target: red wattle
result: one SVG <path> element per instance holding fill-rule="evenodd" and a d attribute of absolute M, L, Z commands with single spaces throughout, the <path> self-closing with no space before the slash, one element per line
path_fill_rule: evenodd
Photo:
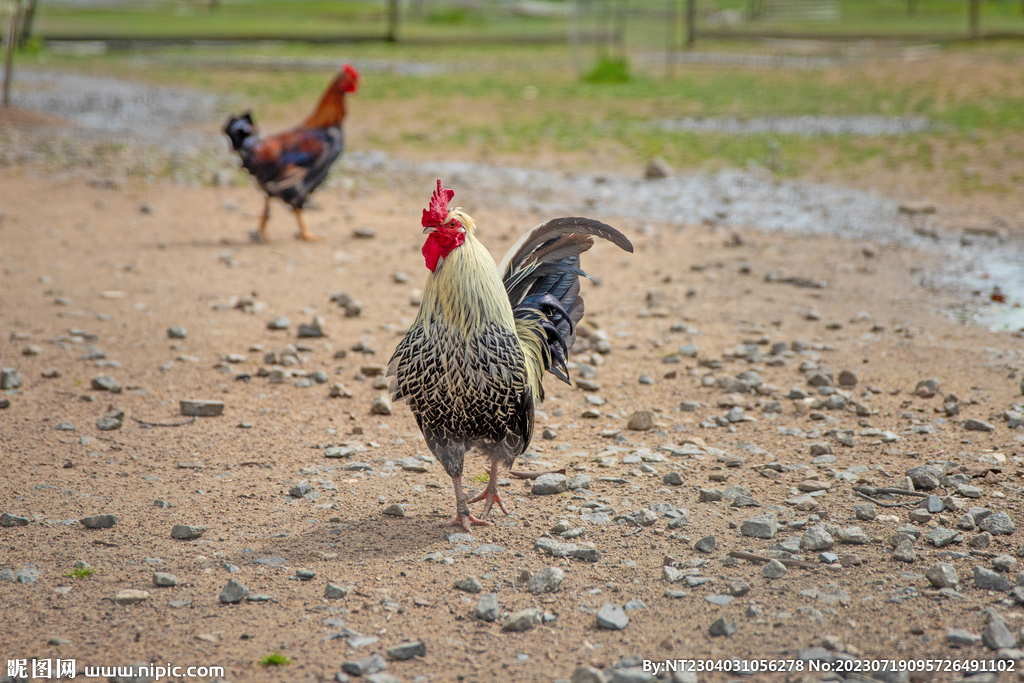
<path fill-rule="evenodd" d="M 447 258 L 452 251 L 463 244 L 465 240 L 465 234 L 455 230 L 438 230 L 430 233 L 422 248 L 422 252 L 427 267 L 430 271 L 434 272 L 441 258 Z"/>

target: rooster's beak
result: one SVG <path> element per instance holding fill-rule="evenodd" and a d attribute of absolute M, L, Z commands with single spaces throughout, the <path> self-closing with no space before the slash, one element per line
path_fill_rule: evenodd
<path fill-rule="evenodd" d="M 422 233 L 424 234 L 428 234 L 436 231 L 436 227 L 430 226 L 428 226 L 423 229 Z"/>

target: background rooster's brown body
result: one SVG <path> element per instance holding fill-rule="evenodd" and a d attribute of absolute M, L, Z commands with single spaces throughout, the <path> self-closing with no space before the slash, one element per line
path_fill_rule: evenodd
<path fill-rule="evenodd" d="M 453 191 L 443 189 L 438 180 L 438 189 L 422 221 L 428 236 L 423 252 L 430 270 L 417 319 L 395 351 L 388 368 L 392 398 L 408 402 L 430 449 L 452 478 L 457 502 L 456 516 L 451 523 L 465 526 L 488 523 L 471 515 L 467 503 L 485 499 L 484 518 L 494 503 L 506 511 L 496 487 L 499 466 L 509 467 L 526 449 L 533 436 L 535 402 L 543 399 L 542 377 L 547 370 L 568 383 L 567 354 L 575 339 L 575 326 L 584 314 L 583 300 L 579 295 L 579 255 L 593 245 L 593 235 L 607 239 L 630 253 L 633 247 L 623 234 L 600 222 L 584 218 L 558 218 L 532 229 L 511 248 L 499 267 L 474 234 L 475 222 L 459 209 L 446 210 Z M 490 460 L 490 478 L 485 493 L 468 502 L 461 486 L 465 452 L 475 447 Z"/>
<path fill-rule="evenodd" d="M 266 226 L 269 216 L 271 197 L 277 197 L 292 207 L 299 225 L 301 238 L 305 240 L 316 239 L 309 233 L 301 212 L 308 197 L 325 179 L 332 165 L 343 151 L 344 139 L 341 125 L 345 115 L 345 94 L 356 91 L 360 74 L 347 64 L 324 93 L 316 110 L 299 127 L 267 138 L 260 137 L 250 112 L 229 119 L 224 129 L 241 159 L 243 167 L 253 176 L 267 195 L 264 209 L 258 229 L 261 240 L 266 241 Z"/>

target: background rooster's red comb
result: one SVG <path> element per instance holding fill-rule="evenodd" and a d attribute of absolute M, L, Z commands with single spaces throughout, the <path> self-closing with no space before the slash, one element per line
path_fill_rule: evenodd
<path fill-rule="evenodd" d="M 421 225 L 424 227 L 441 227 L 448 214 L 448 203 L 454 196 L 454 190 L 443 188 L 440 178 L 437 181 L 437 188 L 433 194 L 428 208 L 423 210 Z"/>
<path fill-rule="evenodd" d="M 354 80 L 358 81 L 360 77 L 359 73 L 353 66 L 349 64 L 344 64 L 343 71 L 347 74 Z"/>

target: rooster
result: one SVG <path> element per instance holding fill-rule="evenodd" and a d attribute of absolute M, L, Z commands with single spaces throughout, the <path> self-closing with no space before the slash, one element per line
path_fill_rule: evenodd
<path fill-rule="evenodd" d="M 313 113 L 299 127 L 271 137 L 262 138 L 250 112 L 229 119 L 224 130 L 242 161 L 242 165 L 256 180 L 267 195 L 264 209 L 258 228 L 260 241 L 267 242 L 266 225 L 269 218 L 271 197 L 278 197 L 293 208 L 302 239 L 309 241 L 320 239 L 309 232 L 302 215 L 302 209 L 309 196 L 325 179 L 331 166 L 343 151 L 343 134 L 341 125 L 346 113 L 345 94 L 356 92 L 360 76 L 352 65 L 345 65 L 342 71 L 330 84 Z"/>
<path fill-rule="evenodd" d="M 423 211 L 422 225 L 427 236 L 422 252 L 429 271 L 417 319 L 395 350 L 387 371 L 392 399 L 407 401 L 429 448 L 453 481 L 457 513 L 448 526 L 490 525 L 486 518 L 494 504 L 508 514 L 497 488 L 499 466 L 509 467 L 527 448 L 534 432 L 534 404 L 544 399 L 542 380 L 545 370 L 569 384 L 567 361 L 584 308 L 580 293 L 579 255 L 593 245 L 593 236 L 604 238 L 628 252 L 634 251 L 628 239 L 612 227 L 588 218 L 557 218 L 531 229 L 511 248 L 498 266 L 475 235 L 475 221 L 459 208 L 447 209 L 454 192 L 438 182 L 428 208 Z M 465 452 L 474 447 L 490 460 L 487 490 L 468 501 L 461 484 Z M 467 503 L 485 500 L 482 519 L 472 516 Z"/>

